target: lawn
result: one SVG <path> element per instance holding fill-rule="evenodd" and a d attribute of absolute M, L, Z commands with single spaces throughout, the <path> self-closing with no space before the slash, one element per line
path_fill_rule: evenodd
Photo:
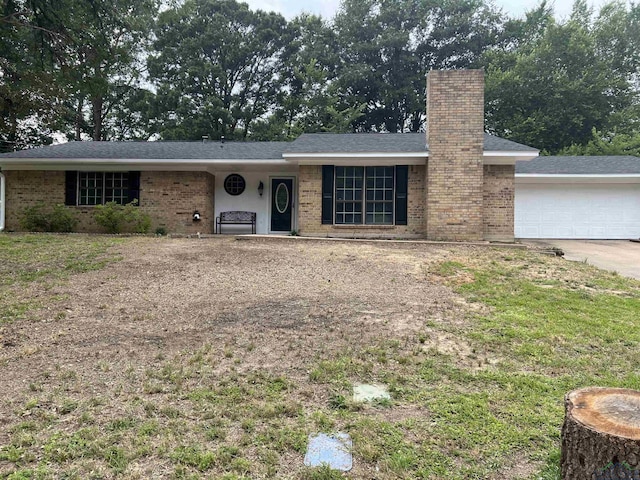
<path fill-rule="evenodd" d="M 559 437 L 565 392 L 592 384 L 640 389 L 637 353 L 640 340 L 640 282 L 534 251 L 454 246 L 332 243 L 291 241 L 239 242 L 229 239 L 114 238 L 94 236 L 0 235 L 0 479 L 52 478 L 133 478 L 460 479 L 559 479 Z M 353 440 L 354 469 L 347 474 L 303 467 L 309 433 L 348 432 Z M 352 387 L 355 382 L 387 384 L 392 400 L 363 405 L 351 401 Z"/>

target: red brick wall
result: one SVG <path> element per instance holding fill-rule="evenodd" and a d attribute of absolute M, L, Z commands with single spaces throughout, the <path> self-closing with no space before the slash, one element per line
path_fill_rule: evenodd
<path fill-rule="evenodd" d="M 473 241 L 483 239 L 483 146 L 484 124 L 484 79 L 482 70 L 458 70 L 454 71 L 430 71 L 427 78 L 427 140 L 429 147 L 429 157 L 427 166 L 426 223 L 426 237 L 433 240 L 452 240 Z"/>
<path fill-rule="evenodd" d="M 205 172 L 155 172 L 141 172 L 140 209 L 152 217 L 152 233 L 158 227 L 162 226 L 170 233 L 214 233 L 214 176 Z M 10 231 L 21 231 L 19 218 L 25 208 L 40 203 L 48 205 L 65 203 L 65 171 L 4 171 L 6 178 L 6 228 Z M 101 228 L 93 220 L 93 207 L 72 207 L 76 211 L 79 221 L 77 230 L 81 232 L 100 232 Z M 198 210 L 202 217 L 201 222 L 196 223 L 192 221 L 193 210 Z"/>

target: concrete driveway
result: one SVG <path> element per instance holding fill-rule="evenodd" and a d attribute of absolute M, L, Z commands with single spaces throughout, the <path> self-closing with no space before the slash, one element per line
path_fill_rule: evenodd
<path fill-rule="evenodd" d="M 640 243 L 622 240 L 541 240 L 533 242 L 537 245 L 546 245 L 559 248 L 564 251 L 566 260 L 581 261 L 585 261 L 590 264 L 603 269 L 617 272 L 622 275 L 640 280 Z"/>

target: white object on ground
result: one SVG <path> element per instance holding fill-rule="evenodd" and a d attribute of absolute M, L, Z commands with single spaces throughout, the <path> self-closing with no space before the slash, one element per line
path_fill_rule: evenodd
<path fill-rule="evenodd" d="M 387 387 L 381 385 L 369 384 L 355 384 L 353 390 L 353 400 L 356 402 L 370 402 L 378 400 L 390 400 L 391 396 L 388 392 Z"/>
<path fill-rule="evenodd" d="M 314 435 L 310 435 L 306 454 L 304 460 L 305 465 L 311 467 L 320 467 L 326 465 L 332 469 L 345 472 L 351 470 L 353 466 L 353 460 L 351 452 L 352 446 L 352 440 L 348 434 L 340 432 L 332 435 L 328 435 L 321 433 Z"/>

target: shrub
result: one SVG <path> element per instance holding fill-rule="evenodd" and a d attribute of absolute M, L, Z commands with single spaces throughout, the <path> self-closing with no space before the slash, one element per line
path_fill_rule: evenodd
<path fill-rule="evenodd" d="M 136 233 L 144 233 L 148 232 L 151 226 L 151 220 L 149 216 L 141 211 L 137 206 L 138 202 L 135 200 L 125 205 L 121 205 L 115 202 L 108 202 L 103 205 L 99 205 L 95 207 L 94 218 L 97 224 L 106 229 L 108 233 L 116 234 L 121 232 L 125 229 L 130 230 Z"/>
<path fill-rule="evenodd" d="M 21 228 L 28 231 L 53 232 L 73 232 L 78 222 L 76 215 L 72 210 L 61 204 L 57 204 L 51 208 L 47 208 L 43 203 L 25 208 L 22 214 L 20 221 Z"/>

